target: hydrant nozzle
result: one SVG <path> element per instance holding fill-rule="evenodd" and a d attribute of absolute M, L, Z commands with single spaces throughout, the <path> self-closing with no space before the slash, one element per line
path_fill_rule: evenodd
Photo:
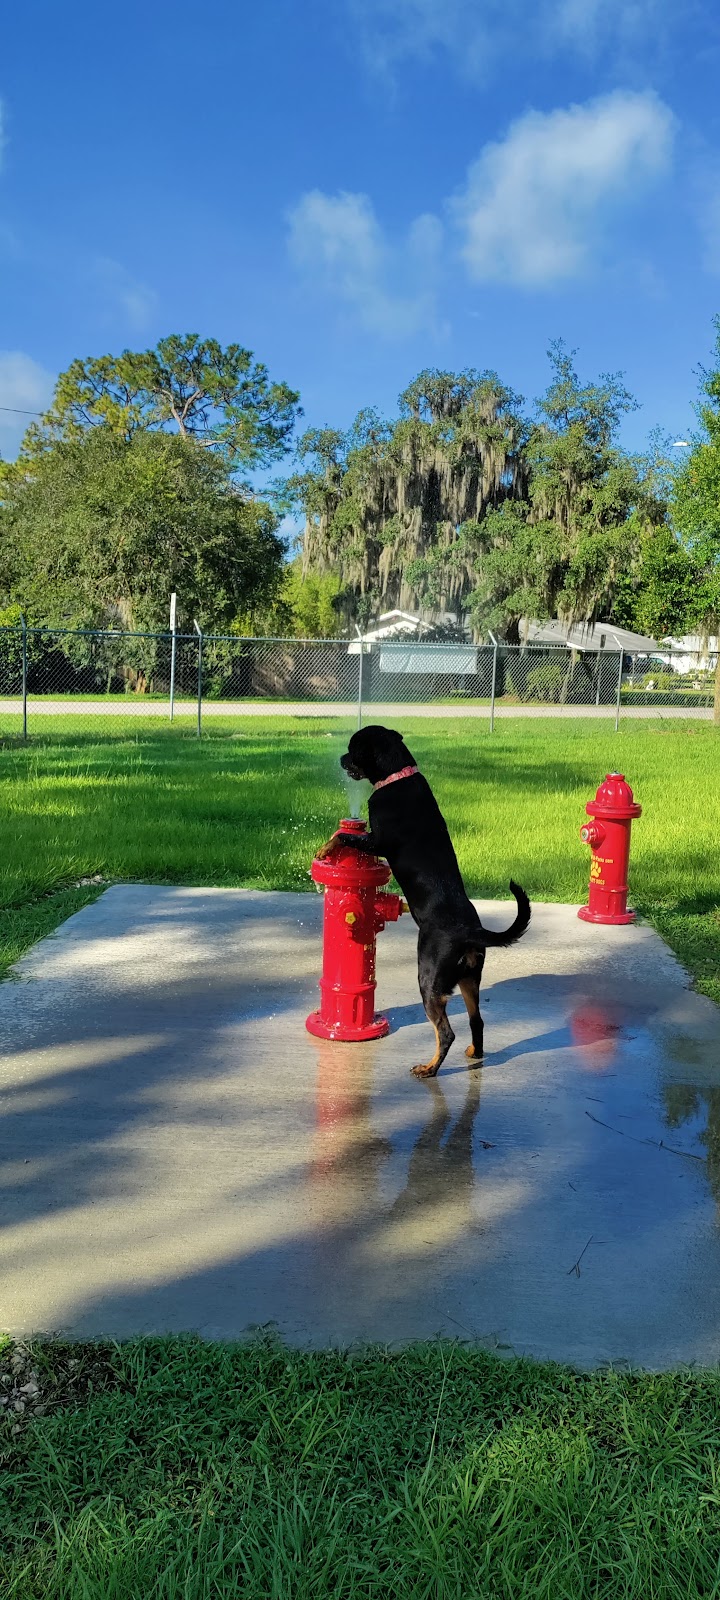
<path fill-rule="evenodd" d="M 583 842 L 587 843 L 594 848 L 598 848 L 605 838 L 605 831 L 597 824 L 586 824 L 581 827 L 580 832 L 580 836 Z"/>

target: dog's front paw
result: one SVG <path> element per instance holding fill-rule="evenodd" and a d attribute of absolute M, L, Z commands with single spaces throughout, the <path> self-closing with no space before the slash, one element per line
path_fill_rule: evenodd
<path fill-rule="evenodd" d="M 433 1063 L 428 1064 L 419 1064 L 414 1066 L 410 1069 L 411 1074 L 419 1078 L 434 1078 L 437 1074 L 439 1070 L 439 1066 Z"/>
<path fill-rule="evenodd" d="M 484 1058 L 482 1050 L 481 1052 L 476 1051 L 475 1047 L 472 1044 L 466 1048 L 465 1053 L 467 1059 L 478 1064 L 482 1063 Z"/>
<path fill-rule="evenodd" d="M 333 837 L 315 853 L 315 860 L 321 861 L 326 859 L 332 852 L 338 841 L 337 835 Z"/>

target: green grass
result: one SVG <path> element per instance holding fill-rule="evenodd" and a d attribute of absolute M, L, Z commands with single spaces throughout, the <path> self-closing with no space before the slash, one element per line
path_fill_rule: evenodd
<path fill-rule="evenodd" d="M 208 718 L 202 742 L 183 729 L 135 717 L 116 726 L 88 716 L 79 727 L 67 718 L 51 718 L 26 746 L 8 741 L 0 752 L 3 851 L 0 855 L 0 970 L 96 890 L 71 888 L 78 879 L 100 873 L 111 879 L 308 889 L 311 856 L 348 808 L 337 762 L 351 728 L 339 720 L 295 718 Z M 634 826 L 631 874 L 632 902 L 655 923 L 707 993 L 720 1001 L 720 853 L 718 849 L 720 737 L 711 724 L 637 721 L 614 734 L 611 723 L 556 720 L 501 722 L 492 736 L 483 722 L 413 720 L 409 715 L 400 724 L 445 811 L 469 888 L 480 895 L 504 895 L 511 874 L 538 900 L 581 901 L 587 890 L 589 853 L 578 837 L 585 806 L 607 769 L 624 769 L 644 809 Z"/>
<path fill-rule="evenodd" d="M 0 1421 L 0 1460 L 6 1484 L 0 1504 L 0 1588 L 4 1600 L 340 1600 L 660 1600 L 711 1600 L 720 1590 L 720 1374 L 582 1374 L 437 1343 L 393 1353 L 377 1348 L 357 1353 L 293 1354 L 268 1342 L 249 1346 L 208 1345 L 194 1340 L 144 1340 L 118 1348 L 42 1346 L 20 1354 L 18 1379 L 36 1373 L 44 1416 Z"/>
<path fill-rule="evenodd" d="M 720 1594 L 720 1373 L 582 1374 L 439 1342 L 397 1352 L 292 1353 L 270 1343 L 224 1347 L 192 1340 L 137 1340 L 123 1346 L 0 1346 L 0 1467 L 0 1593 L 5 1600 L 510 1600 L 708 1600 Z M 102 719 L 49 719 L 27 747 L 8 740 L 0 750 L 2 958 L 5 964 L 99 891 L 89 877 L 307 888 L 309 859 L 348 808 L 336 765 L 350 727 L 320 719 L 213 719 L 201 744 L 188 731 L 135 717 L 109 725 Z M 471 890 L 504 895 L 511 873 L 538 899 L 580 900 L 587 886 L 588 854 L 578 837 L 585 804 L 607 769 L 625 769 L 645 810 L 635 826 L 631 878 L 634 903 L 653 919 L 708 992 L 720 1001 L 719 735 L 707 724 L 636 723 L 614 736 L 611 724 L 558 721 L 501 723 L 492 737 L 483 723 L 412 722 L 400 724 L 445 810 Z"/>

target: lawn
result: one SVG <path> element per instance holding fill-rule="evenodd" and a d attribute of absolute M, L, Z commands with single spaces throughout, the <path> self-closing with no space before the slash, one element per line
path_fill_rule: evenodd
<path fill-rule="evenodd" d="M 0 1357 L 10 1383 L 39 1386 L 27 1412 L 0 1419 L 0 1463 L 6 1483 L 0 1506 L 0 1587 L 5 1600 L 361 1600 L 697 1600 L 720 1593 L 720 1375 L 583 1374 L 438 1343 L 398 1352 L 294 1353 L 267 1342 L 243 1347 L 148 1339 L 117 1348 L 42 1346 Z"/>
<path fill-rule="evenodd" d="M 264 1339 L 244 1347 L 148 1338 L 120 1346 L 15 1345 L 0 1340 L 0 1463 L 0 1592 L 5 1600 L 408 1600 L 693 1600 L 720 1594 L 720 1373 L 584 1374 L 440 1342 L 400 1351 L 292 1352 Z M 5 964 L 100 890 L 93 878 L 308 889 L 308 862 L 349 806 L 337 763 L 350 726 L 323 719 L 215 719 L 201 742 L 186 729 L 135 718 L 120 721 L 51 719 L 27 746 L 8 740 L 0 750 L 2 954 Z M 608 769 L 625 770 L 645 810 L 635 826 L 631 878 L 634 902 L 666 935 L 707 993 L 720 1000 L 720 860 L 717 846 L 720 737 L 708 724 L 641 723 L 612 734 L 612 723 L 534 722 L 459 725 L 405 718 L 400 725 L 446 812 L 470 889 L 504 896 L 511 873 L 538 899 L 581 900 L 588 883 L 588 853 L 578 837 L 585 804 Z"/>
<path fill-rule="evenodd" d="M 5 968 L 29 945 L 99 891 L 92 884 L 74 887 L 80 879 L 94 877 L 194 884 L 242 884 L 261 888 L 310 889 L 308 867 L 314 850 L 347 811 L 348 799 L 337 762 L 352 726 L 334 718 L 209 718 L 202 742 L 186 727 L 133 717 L 111 727 L 101 718 L 49 718 L 26 746 L 7 740 L 0 753 L 3 852 L 0 861 L 0 961 Z M 608 769 L 625 770 L 644 811 L 633 829 L 631 883 L 633 903 L 668 939 L 704 991 L 720 1001 L 720 854 L 719 850 L 720 736 L 710 723 L 642 721 L 613 732 L 612 723 L 563 720 L 501 722 L 492 735 L 485 724 L 403 717 L 402 728 L 445 811 L 470 890 L 481 895 L 505 895 L 512 875 L 537 899 L 580 902 L 587 890 L 589 853 L 578 837 L 585 804 Z"/>

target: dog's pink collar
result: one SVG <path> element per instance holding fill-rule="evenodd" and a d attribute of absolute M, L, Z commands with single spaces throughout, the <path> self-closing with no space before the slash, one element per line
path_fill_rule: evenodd
<path fill-rule="evenodd" d="M 410 765 L 391 775 L 389 777 L 374 784 L 373 788 L 374 792 L 390 784 L 413 775 L 417 774 L 419 769 L 416 765 Z"/>

